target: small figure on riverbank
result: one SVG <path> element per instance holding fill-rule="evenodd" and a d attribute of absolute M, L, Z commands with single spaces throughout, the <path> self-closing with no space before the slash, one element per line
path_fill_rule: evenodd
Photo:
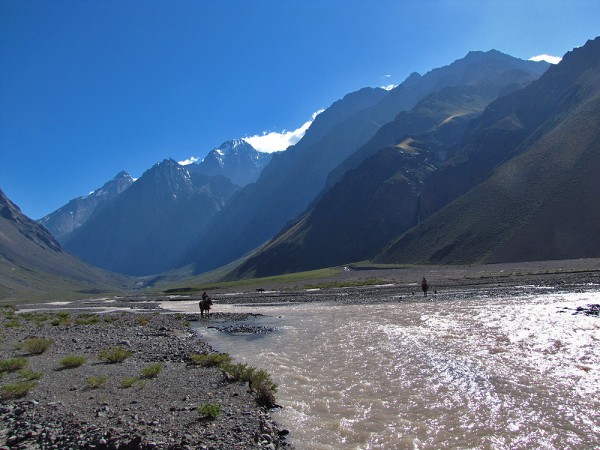
<path fill-rule="evenodd" d="M 212 300 L 205 291 L 202 295 L 202 299 L 199 303 L 199 306 L 201 314 L 201 318 L 205 317 L 204 316 L 204 315 L 205 310 L 208 318 L 210 315 L 210 308 L 213 304 Z"/>
<path fill-rule="evenodd" d="M 429 288 L 428 282 L 427 281 L 425 277 L 423 277 L 421 284 L 422 289 L 425 297 L 427 296 L 427 292 Z"/>

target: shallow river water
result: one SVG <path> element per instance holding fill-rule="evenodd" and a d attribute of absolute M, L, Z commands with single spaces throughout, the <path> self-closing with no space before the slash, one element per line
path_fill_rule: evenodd
<path fill-rule="evenodd" d="M 277 398 L 283 408 L 273 413 L 274 419 L 291 432 L 290 440 L 298 449 L 479 448 L 600 448 L 600 319 L 581 314 L 573 315 L 573 307 L 600 302 L 600 292 L 564 294 L 541 294 L 522 297 L 480 298 L 465 300 L 403 301 L 362 305 L 346 305 L 321 303 L 262 306 L 215 305 L 217 311 L 257 312 L 271 317 L 256 319 L 258 323 L 274 327 L 274 332 L 248 336 L 230 335 L 200 325 L 199 332 L 216 350 L 229 353 L 238 361 L 268 370 L 279 387 Z"/>

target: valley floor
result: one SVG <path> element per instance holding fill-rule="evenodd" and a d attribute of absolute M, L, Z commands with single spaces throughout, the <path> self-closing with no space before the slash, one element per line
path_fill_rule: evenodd
<path fill-rule="evenodd" d="M 266 410 L 257 405 L 247 383 L 228 380 L 219 369 L 193 365 L 189 355 L 212 352 L 191 330 L 189 321 L 198 319 L 192 315 L 117 312 L 100 314 L 61 310 L 54 314 L 43 311 L 13 314 L 7 307 L 0 321 L 2 333 L 0 348 L 3 375 L 0 384 L 3 401 L 0 407 L 0 447 L 26 449 L 140 449 L 277 448 L 281 446 L 277 426 L 271 420 Z M 16 347 L 30 337 L 50 338 L 53 342 L 45 353 L 34 355 Z M 133 352 L 124 362 L 109 364 L 99 359 L 101 350 L 117 346 Z M 197 408 L 206 404 L 219 404 L 221 414 L 214 420 L 205 419 Z M 37 377 L 27 395 L 11 400 L 16 385 Z M 85 357 L 85 363 L 78 367 L 62 369 L 61 362 L 67 356 Z M 142 371 L 153 364 L 159 364 L 162 370 L 155 376 L 143 376 Z M 17 364 L 14 358 L 25 359 L 26 371 L 8 369 L 8 365 Z"/>
<path fill-rule="evenodd" d="M 600 286 L 600 260 L 584 260 L 460 267 L 349 268 L 328 279 L 266 284 L 258 280 L 254 285 L 208 291 L 216 302 L 210 319 L 200 319 L 196 309 L 197 295 L 165 296 L 138 293 L 117 297 L 24 305 L 16 313 L 6 306 L 0 319 L 0 356 L 3 365 L 13 358 L 26 358 L 26 372 L 1 368 L 0 388 L 4 398 L 0 408 L 0 447 L 26 449 L 61 449 L 66 448 L 127 449 L 278 448 L 286 446 L 282 435 L 266 410 L 257 405 L 247 383 L 229 381 L 219 369 L 193 365 L 189 355 L 212 352 L 211 348 L 197 337 L 194 322 L 202 320 L 202 325 L 228 323 L 247 318 L 249 314 L 219 313 L 219 304 L 244 303 L 327 302 L 364 303 L 423 299 L 419 281 L 425 275 L 431 284 L 429 298 L 442 300 L 467 296 L 502 296 L 508 293 L 525 294 L 544 285 L 550 290 L 585 290 Z M 30 337 L 47 338 L 53 341 L 46 352 L 34 356 L 17 347 Z M 117 364 L 104 363 L 99 357 L 101 350 L 119 346 L 132 352 L 132 356 Z M 21 398 L 10 398 L 9 387 L 26 379 L 37 378 Z M 208 420 L 199 414 L 198 407 L 210 403 L 220 405 L 221 412 L 217 420 Z M 85 364 L 71 369 L 62 369 L 60 363 L 63 358 L 74 355 L 86 357 Z M 161 372 L 155 377 L 144 377 L 140 372 L 151 364 L 160 364 Z M 170 309 L 177 309 L 177 303 L 190 303 L 192 309 L 184 314 L 165 313 Z M 252 332 L 265 330 L 236 329 L 232 332 Z M 124 388 L 126 378 L 133 384 Z"/>

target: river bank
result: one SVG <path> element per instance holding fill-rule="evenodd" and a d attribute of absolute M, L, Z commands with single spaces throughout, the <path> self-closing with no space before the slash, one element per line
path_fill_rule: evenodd
<path fill-rule="evenodd" d="M 279 448 L 283 445 L 277 425 L 271 420 L 267 410 L 258 406 L 246 383 L 231 380 L 217 367 L 203 367 L 193 364 L 190 355 L 212 353 L 210 347 L 199 340 L 190 328 L 190 323 L 199 318 L 195 315 L 114 312 L 103 314 L 60 310 L 55 313 L 43 311 L 20 314 L 6 308 L 0 320 L 0 354 L 4 365 L 1 382 L 3 399 L 0 409 L 0 444 L 2 448 L 39 449 L 216 449 Z M 33 337 L 51 340 L 51 345 L 42 354 L 31 354 L 19 345 Z M 116 347 L 132 352 L 130 356 L 121 362 L 110 364 L 100 358 L 101 351 Z M 12 399 L 10 387 L 32 378 L 31 389 L 23 397 Z M 205 417 L 197 409 L 207 404 L 219 405 L 220 412 L 215 420 Z M 86 361 L 78 367 L 64 368 L 62 362 L 64 357 L 81 357 Z M 7 366 L 19 360 L 25 361 L 24 370 L 7 370 Z"/>

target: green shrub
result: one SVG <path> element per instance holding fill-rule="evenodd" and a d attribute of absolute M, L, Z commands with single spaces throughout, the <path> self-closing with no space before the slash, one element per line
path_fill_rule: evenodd
<path fill-rule="evenodd" d="M 209 354 L 195 354 L 189 355 L 193 363 L 205 367 L 213 367 L 215 366 L 220 367 L 224 365 L 230 364 L 232 359 L 228 354 L 224 353 L 213 353 Z"/>
<path fill-rule="evenodd" d="M 275 404 L 275 394 L 277 391 L 277 386 L 272 380 L 270 374 L 266 371 L 261 369 L 257 369 L 244 363 L 238 363 L 234 364 L 226 364 L 222 366 L 222 369 L 235 379 L 241 381 L 248 382 L 251 389 L 254 392 L 257 403 L 262 406 L 271 407 Z"/>
<path fill-rule="evenodd" d="M 0 360 L 0 372 L 14 372 L 18 370 L 24 369 L 28 364 L 27 358 L 21 357 L 12 358 Z"/>
<path fill-rule="evenodd" d="M 18 318 L 14 317 L 13 317 L 6 322 L 5 327 L 10 328 L 16 328 L 21 326 L 21 324 Z"/>
<path fill-rule="evenodd" d="M 34 372 L 27 369 L 24 369 L 20 370 L 19 375 L 21 376 L 22 380 L 27 381 L 39 380 L 43 376 L 43 372 Z"/>
<path fill-rule="evenodd" d="M 75 320 L 75 324 L 82 325 L 90 325 L 98 323 L 100 319 L 97 315 L 93 314 L 80 314 Z"/>
<path fill-rule="evenodd" d="M 155 363 L 147 366 L 141 369 L 141 375 L 145 378 L 153 378 L 157 376 L 161 372 L 163 368 L 161 364 L 157 363 Z"/>
<path fill-rule="evenodd" d="M 29 338 L 19 344 L 19 348 L 30 354 L 38 355 L 44 353 L 50 346 L 54 342 L 52 339 L 44 338 Z"/>
<path fill-rule="evenodd" d="M 50 322 L 52 326 L 57 326 L 61 325 L 65 326 L 70 325 L 71 321 L 71 314 L 68 312 L 62 311 L 55 314 L 55 318 Z"/>
<path fill-rule="evenodd" d="M 116 363 L 122 362 L 134 353 L 122 347 L 114 347 L 101 350 L 99 355 L 99 359 L 106 362 L 111 364 Z"/>
<path fill-rule="evenodd" d="M 98 376 L 91 376 L 87 378 L 87 387 L 91 389 L 99 388 L 105 384 L 109 378 L 108 375 L 100 375 Z"/>
<path fill-rule="evenodd" d="M 61 359 L 59 363 L 60 367 L 64 369 L 73 368 L 79 367 L 80 366 L 84 364 L 87 360 L 87 358 L 83 356 L 73 355 L 68 355 Z"/>
<path fill-rule="evenodd" d="M 219 404 L 210 403 L 206 403 L 198 407 L 198 412 L 202 418 L 205 418 L 209 420 L 215 420 L 219 416 L 221 412 L 221 408 Z"/>
<path fill-rule="evenodd" d="M 24 381 L 10 384 L 3 386 L 0 390 L 0 396 L 3 400 L 19 398 L 23 397 L 28 394 L 30 390 L 34 388 L 38 384 L 34 381 Z"/>
<path fill-rule="evenodd" d="M 150 322 L 149 318 L 145 316 L 140 316 L 137 320 L 140 325 L 145 326 L 149 324 Z"/>
<path fill-rule="evenodd" d="M 121 388 L 126 389 L 131 387 L 135 384 L 138 379 L 134 377 L 126 376 L 128 377 L 124 377 L 121 382 Z"/>

